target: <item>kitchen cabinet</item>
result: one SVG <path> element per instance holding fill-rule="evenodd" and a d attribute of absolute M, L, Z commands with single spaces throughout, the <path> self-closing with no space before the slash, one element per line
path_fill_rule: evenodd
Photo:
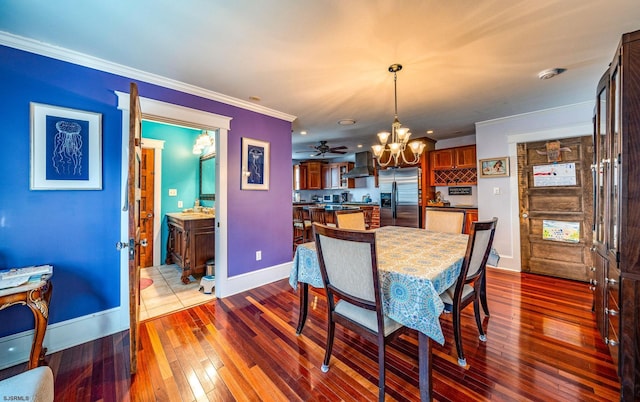
<path fill-rule="evenodd" d="M 429 153 L 431 185 L 447 186 L 470 185 L 477 184 L 476 149 L 475 145 L 435 150 Z"/>
<path fill-rule="evenodd" d="M 215 217 L 202 213 L 167 213 L 168 234 L 167 245 L 166 264 L 176 264 L 184 270 L 181 277 L 182 283 L 189 283 L 189 275 L 194 274 L 204 274 L 207 261 L 215 258 Z"/>
<path fill-rule="evenodd" d="M 298 191 L 301 190 L 305 190 L 308 188 L 307 183 L 307 164 L 298 164 L 293 166 L 293 176 L 294 190 Z"/>
<path fill-rule="evenodd" d="M 355 166 L 353 162 L 337 162 L 335 163 L 327 164 L 322 167 L 322 188 L 327 189 L 340 189 L 355 188 L 355 180 L 342 177 Z"/>
<path fill-rule="evenodd" d="M 640 105 L 638 101 L 640 95 L 640 30 L 623 35 L 614 58 L 597 86 L 594 113 L 594 160 L 592 165 L 594 214 L 593 243 L 591 248 L 593 264 L 589 271 L 591 276 L 590 281 L 594 299 L 593 310 L 598 328 L 618 369 L 621 387 L 620 400 L 625 401 L 640 401 L 640 353 L 638 340 L 640 336 L 640 260 L 638 256 L 638 240 L 640 236 L 640 199 L 637 195 L 640 191 Z"/>
<path fill-rule="evenodd" d="M 465 209 L 466 213 L 465 218 L 464 232 L 462 233 L 469 234 L 470 232 L 472 223 L 476 221 L 478 221 L 478 210 L 476 209 Z"/>
<path fill-rule="evenodd" d="M 318 190 L 323 188 L 322 169 L 325 164 L 321 162 L 312 161 L 303 162 L 306 166 L 307 170 L 307 189 L 312 190 Z"/>

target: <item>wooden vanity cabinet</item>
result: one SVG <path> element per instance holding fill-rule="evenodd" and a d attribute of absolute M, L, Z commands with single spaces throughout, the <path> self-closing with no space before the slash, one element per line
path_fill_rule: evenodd
<path fill-rule="evenodd" d="M 171 264 L 175 263 L 183 269 L 181 279 L 183 283 L 189 283 L 189 275 L 194 274 L 204 274 L 206 270 L 206 262 L 215 258 L 215 218 L 181 216 L 181 213 L 167 214 L 168 233 L 166 264 Z"/>

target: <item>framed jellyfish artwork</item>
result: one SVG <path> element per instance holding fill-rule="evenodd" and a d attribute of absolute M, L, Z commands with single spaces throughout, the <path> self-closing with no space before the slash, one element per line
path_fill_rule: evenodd
<path fill-rule="evenodd" d="M 102 184 L 101 115 L 102 114 L 31 102 L 31 167 L 30 190 L 102 190 Z"/>
<path fill-rule="evenodd" d="M 270 148 L 270 143 L 245 137 L 242 137 L 242 169 L 241 190 L 269 190 Z"/>

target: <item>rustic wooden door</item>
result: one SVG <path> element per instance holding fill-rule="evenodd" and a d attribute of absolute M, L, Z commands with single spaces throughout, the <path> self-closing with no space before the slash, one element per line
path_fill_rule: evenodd
<path fill-rule="evenodd" d="M 128 228 L 129 242 L 128 246 L 129 254 L 129 275 L 130 339 L 130 372 L 134 375 L 137 371 L 137 355 L 139 343 L 139 318 L 140 296 L 140 224 L 141 175 L 140 174 L 142 158 L 141 135 L 141 123 L 142 119 L 138 95 L 138 89 L 135 83 L 130 84 L 130 117 L 129 148 L 127 197 L 128 219 L 129 223 Z"/>
<path fill-rule="evenodd" d="M 153 238 L 154 228 L 154 160 L 155 150 L 150 148 L 142 148 L 142 160 L 140 165 L 141 175 L 141 189 L 140 210 L 141 230 L 140 235 L 141 241 L 146 240 L 146 246 L 140 247 L 140 268 L 153 266 L 154 244 Z"/>
<path fill-rule="evenodd" d="M 591 136 L 561 139 L 558 143 L 554 141 L 544 141 L 517 144 L 521 251 L 521 260 L 522 271 L 588 282 L 589 277 L 588 270 L 591 265 L 591 255 L 589 248 L 592 242 L 592 211 L 593 207 L 591 166 L 593 155 L 593 142 Z"/>

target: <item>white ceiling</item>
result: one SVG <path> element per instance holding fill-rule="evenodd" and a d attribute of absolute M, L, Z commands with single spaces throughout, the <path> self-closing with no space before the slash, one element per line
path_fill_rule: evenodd
<path fill-rule="evenodd" d="M 398 74 L 398 109 L 400 121 L 412 130 L 414 137 L 426 136 L 426 130 L 435 130 L 429 137 L 440 139 L 472 134 L 476 122 L 594 99 L 595 86 L 613 56 L 621 34 L 640 29 L 640 2 L 636 0 L 288 0 L 134 0 L 55 0 L 4 0 L 0 5 L 0 31 L 50 44 L 166 77 L 296 116 L 292 136 L 295 157 L 306 157 L 307 153 L 295 153 L 325 139 L 331 146 L 346 145 L 353 152 L 359 142 L 367 148 L 374 143 L 377 131 L 389 130 L 393 117 L 393 75 L 386 69 L 395 62 L 405 66 Z M 548 81 L 536 77 L 541 70 L 557 67 L 568 71 Z M 341 127 L 336 122 L 349 117 L 357 122 L 354 126 Z"/>

